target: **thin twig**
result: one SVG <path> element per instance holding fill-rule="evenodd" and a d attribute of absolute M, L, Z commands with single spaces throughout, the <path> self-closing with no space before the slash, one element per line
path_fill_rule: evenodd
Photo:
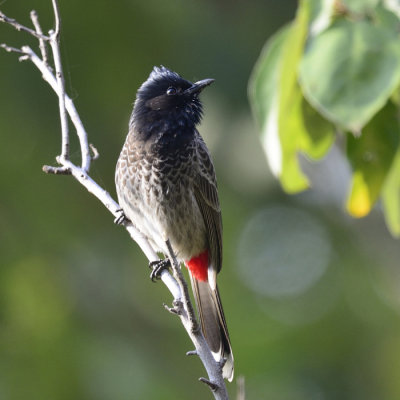
<path fill-rule="evenodd" d="M 56 0 L 52 0 L 53 9 L 55 18 L 55 25 L 54 32 L 57 38 L 58 38 L 60 34 L 61 20 L 61 19 L 59 11 L 58 1 Z"/>
<path fill-rule="evenodd" d="M 181 302 L 180 301 L 180 305 L 174 305 L 173 307 L 169 307 L 166 303 L 163 303 L 164 308 L 169 312 L 172 314 L 180 316 L 181 314 L 182 316 L 182 308 L 183 306 Z"/>
<path fill-rule="evenodd" d="M 100 155 L 97 149 L 94 145 L 90 143 L 89 146 L 89 147 L 92 152 L 91 160 L 92 158 L 92 160 L 96 160 L 98 159 Z"/>
<path fill-rule="evenodd" d="M 90 151 L 87 139 L 87 134 L 79 115 L 71 98 L 64 93 L 65 105 L 69 116 L 75 128 L 79 140 L 82 157 L 82 162 L 81 167 L 85 172 L 89 172 L 91 158 Z M 40 71 L 44 80 L 49 83 L 53 90 L 59 95 L 57 81 L 53 73 L 48 66 L 46 66 L 43 62 L 29 46 L 23 46 L 19 53 L 27 55 L 30 59 Z"/>
<path fill-rule="evenodd" d="M 42 168 L 43 172 L 48 173 L 46 174 L 63 175 L 71 175 L 71 171 L 68 169 L 64 167 L 56 167 L 45 165 Z"/>
<path fill-rule="evenodd" d="M 65 85 L 59 44 L 60 42 L 60 18 L 57 0 L 52 0 L 55 18 L 55 29 L 49 31 L 50 41 L 50 45 L 52 49 L 54 63 L 58 90 L 57 91 L 59 98 L 59 108 L 61 127 L 62 140 L 61 149 L 61 160 L 69 160 L 69 140 L 68 119 L 65 104 Z"/>
<path fill-rule="evenodd" d="M 4 43 L 3 42 L 0 46 L 1 48 L 5 49 L 5 51 L 9 52 L 13 52 L 26 55 L 26 53 L 22 50 L 21 49 L 10 46 Z"/>
<path fill-rule="evenodd" d="M 225 400 L 229 399 L 227 392 L 225 383 L 222 374 L 222 369 L 223 365 L 217 362 L 214 358 L 206 341 L 198 323 L 195 314 L 190 298 L 187 285 L 169 240 L 166 242 L 168 253 L 168 257 L 170 260 L 174 276 L 180 288 L 182 295 L 182 302 L 185 309 L 185 313 L 179 313 L 183 325 L 196 348 L 195 352 L 200 358 L 208 373 L 209 379 L 201 378 L 199 380 L 207 384 L 212 390 L 213 395 L 216 399 Z"/>
<path fill-rule="evenodd" d="M 49 41 L 51 39 L 47 36 L 39 33 L 34 30 L 23 25 L 17 22 L 15 19 L 7 17 L 4 13 L 0 11 L 0 22 L 4 22 L 12 26 L 18 31 L 24 31 L 37 38 L 38 39 Z"/>
<path fill-rule="evenodd" d="M 43 32 L 40 25 L 38 15 L 36 11 L 32 10 L 30 14 L 31 19 L 37 33 L 41 36 L 43 36 Z M 49 66 L 48 61 L 48 57 L 46 45 L 46 41 L 41 37 L 39 39 L 39 47 L 42 57 L 43 62 L 48 66 Z"/>
<path fill-rule="evenodd" d="M 197 321 L 194 309 L 191 302 L 187 284 L 183 276 L 182 272 L 171 245 L 168 239 L 166 243 L 168 252 L 168 258 L 170 259 L 173 272 L 174 276 L 180 287 L 182 294 L 184 307 L 187 314 L 189 318 L 190 324 L 190 328 L 193 333 L 199 331 L 199 325 Z"/>
<path fill-rule="evenodd" d="M 52 49 L 55 68 L 56 73 L 57 87 L 57 92 L 59 96 L 59 108 L 61 128 L 62 137 L 61 150 L 61 160 L 69 160 L 69 137 L 68 120 L 65 103 L 65 93 L 64 78 L 62 70 L 62 66 L 59 51 L 58 36 L 54 32 L 50 31 L 51 38 L 50 45 Z"/>

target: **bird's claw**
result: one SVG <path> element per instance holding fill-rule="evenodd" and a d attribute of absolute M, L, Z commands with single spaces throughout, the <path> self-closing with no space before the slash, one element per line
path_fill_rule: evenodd
<path fill-rule="evenodd" d="M 167 270 L 171 267 L 170 261 L 167 257 L 166 259 L 162 259 L 155 261 L 153 261 L 149 262 L 149 268 L 153 270 L 152 271 L 150 275 L 151 280 L 154 282 L 158 279 L 161 279 L 161 275 L 162 271 Z"/>
<path fill-rule="evenodd" d="M 118 225 L 121 225 L 125 223 L 125 222 L 129 222 L 129 220 L 126 216 L 123 210 L 122 209 L 118 209 L 117 212 L 119 215 L 114 219 L 114 223 Z"/>

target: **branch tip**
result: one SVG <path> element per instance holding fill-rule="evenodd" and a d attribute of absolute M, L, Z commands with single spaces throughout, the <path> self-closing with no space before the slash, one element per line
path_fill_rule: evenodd
<path fill-rule="evenodd" d="M 198 356 L 198 352 L 196 350 L 192 350 L 185 353 L 187 354 L 185 355 L 190 356 Z"/>
<path fill-rule="evenodd" d="M 200 377 L 199 380 L 200 381 L 204 383 L 210 387 L 213 392 L 217 391 L 219 387 L 216 383 L 212 382 L 209 380 L 203 377 Z"/>
<path fill-rule="evenodd" d="M 93 144 L 89 144 L 89 147 L 92 152 L 92 154 L 91 159 L 94 160 L 98 159 L 100 155 L 97 149 Z"/>
<path fill-rule="evenodd" d="M 25 52 L 21 49 L 10 46 L 9 47 L 6 43 L 2 43 L 1 45 L 0 43 L 0 47 L 4 49 L 5 51 L 9 52 L 13 52 L 21 54 L 25 54 Z"/>
<path fill-rule="evenodd" d="M 46 174 L 65 175 L 71 175 L 71 171 L 69 168 L 63 167 L 56 167 L 45 165 L 42 167 L 42 171 L 46 173 Z"/>
<path fill-rule="evenodd" d="M 33 9 L 30 14 L 31 20 L 34 26 L 37 33 L 41 36 L 43 36 L 43 32 L 41 26 L 39 22 L 39 18 L 37 12 Z M 45 40 L 43 38 L 39 38 L 39 47 L 42 57 L 42 59 L 46 66 L 48 66 L 48 58 Z"/>
<path fill-rule="evenodd" d="M 177 315 L 179 315 L 179 313 L 177 309 L 173 307 L 169 307 L 166 303 L 163 303 L 164 308 L 169 312 L 172 314 Z"/>
<path fill-rule="evenodd" d="M 183 304 L 182 302 L 178 300 L 174 300 L 173 303 L 173 307 L 169 307 L 167 304 L 163 303 L 164 308 L 171 313 L 175 315 L 181 316 L 183 312 Z"/>
<path fill-rule="evenodd" d="M 55 20 L 55 28 L 54 33 L 57 39 L 58 40 L 60 32 L 61 19 L 60 16 L 58 2 L 57 0 L 52 0 L 54 14 Z"/>

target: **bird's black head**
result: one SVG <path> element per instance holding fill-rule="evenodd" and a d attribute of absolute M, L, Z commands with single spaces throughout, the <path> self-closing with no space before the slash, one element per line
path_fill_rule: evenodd
<path fill-rule="evenodd" d="M 143 129 L 149 130 L 153 127 L 171 125 L 171 127 L 193 127 L 200 122 L 202 114 L 202 107 L 198 94 L 215 80 L 207 79 L 193 83 L 183 78 L 178 74 L 162 66 L 154 68 L 149 77 L 141 86 L 138 91 L 130 123 L 140 130 Z"/>

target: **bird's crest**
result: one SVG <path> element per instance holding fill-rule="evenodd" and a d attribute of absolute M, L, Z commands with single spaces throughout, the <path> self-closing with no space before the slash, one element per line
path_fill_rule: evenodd
<path fill-rule="evenodd" d="M 183 79 L 179 74 L 167 68 L 162 65 L 158 66 L 154 66 L 152 71 L 150 74 L 148 79 L 157 80 L 159 80 L 163 78 L 167 78 L 173 80 L 178 80 Z"/>

